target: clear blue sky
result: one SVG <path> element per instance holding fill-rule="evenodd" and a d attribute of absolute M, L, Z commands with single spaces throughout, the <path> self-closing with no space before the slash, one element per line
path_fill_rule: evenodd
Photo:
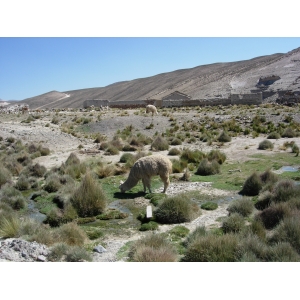
<path fill-rule="evenodd" d="M 128 38 L 124 37 L 100 38 L 62 38 L 15 37 L 7 38 L 3 36 L 0 40 L 0 99 L 7 100 L 22 100 L 26 98 L 36 96 L 53 90 L 62 91 L 98 87 L 103 87 L 116 82 L 152 76 L 161 73 L 219 62 L 230 62 L 250 59 L 258 56 L 288 52 L 300 46 L 300 38 L 215 38 L 190 38 L 186 37 L 180 38 L 146 38 L 136 37 Z"/>

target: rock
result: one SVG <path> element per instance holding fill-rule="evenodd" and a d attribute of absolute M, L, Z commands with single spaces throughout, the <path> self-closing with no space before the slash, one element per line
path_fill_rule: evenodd
<path fill-rule="evenodd" d="M 37 257 L 37 261 L 45 262 L 46 261 L 46 257 L 44 255 L 40 255 Z"/>
<path fill-rule="evenodd" d="M 103 247 L 104 246 L 99 245 L 97 246 L 95 246 L 93 250 L 94 252 L 103 253 L 108 251 Z"/>

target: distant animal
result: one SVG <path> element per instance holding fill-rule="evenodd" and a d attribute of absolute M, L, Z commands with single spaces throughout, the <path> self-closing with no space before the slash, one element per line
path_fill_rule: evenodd
<path fill-rule="evenodd" d="M 153 105 L 147 105 L 146 108 L 146 113 L 152 113 L 152 118 L 154 114 L 158 114 L 156 107 Z"/>
<path fill-rule="evenodd" d="M 29 111 L 29 107 L 28 106 L 24 106 L 21 108 L 22 114 L 28 113 Z"/>
<path fill-rule="evenodd" d="M 170 160 L 165 156 L 159 154 L 147 156 L 141 158 L 136 161 L 131 169 L 128 177 L 126 181 L 121 183 L 119 187 L 122 193 L 133 188 L 141 179 L 142 181 L 145 194 L 148 187 L 149 192 L 152 193 L 151 188 L 151 177 L 156 176 L 154 175 L 159 175 L 164 184 L 163 194 L 165 193 L 170 183 L 169 175 L 172 171 L 172 164 Z"/>

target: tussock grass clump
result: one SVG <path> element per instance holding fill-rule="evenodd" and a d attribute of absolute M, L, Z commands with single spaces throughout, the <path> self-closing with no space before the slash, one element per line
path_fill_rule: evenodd
<path fill-rule="evenodd" d="M 290 243 L 295 250 L 300 254 L 300 221 L 299 216 L 295 215 L 295 216 L 288 217 L 283 219 L 278 226 L 277 226 L 273 235 L 270 239 L 271 242 L 276 243 L 282 242 L 286 242 Z"/>
<path fill-rule="evenodd" d="M 275 203 L 277 204 L 272 204 L 267 208 L 266 208 L 256 216 L 261 220 L 264 225 L 266 229 L 271 229 L 278 225 L 281 220 L 286 216 L 288 216 L 292 214 L 292 210 L 288 203 Z"/>
<path fill-rule="evenodd" d="M 297 136 L 297 133 L 290 127 L 288 127 L 288 129 L 287 127 L 281 135 L 281 137 L 283 137 L 292 138 Z"/>
<path fill-rule="evenodd" d="M 241 231 L 245 228 L 245 222 L 243 216 L 241 216 L 238 212 L 237 214 L 236 212 L 231 214 L 223 221 L 222 228 L 225 233 L 231 233 L 229 232 L 236 233 L 237 233 Z"/>
<path fill-rule="evenodd" d="M 207 159 L 210 161 L 216 160 L 219 164 L 223 164 L 225 162 L 226 158 L 226 154 L 223 153 L 218 150 L 211 150 L 207 155 Z"/>
<path fill-rule="evenodd" d="M 23 209 L 25 206 L 25 198 L 23 197 L 21 192 L 14 187 L 8 184 L 6 184 L 2 186 L 0 192 L 0 196 L 1 202 L 8 204 L 9 206 L 15 210 Z"/>
<path fill-rule="evenodd" d="M 168 141 L 161 136 L 157 136 L 154 140 L 151 145 L 151 150 L 156 151 L 162 151 L 167 150 L 169 149 L 169 145 Z"/>
<path fill-rule="evenodd" d="M 181 145 L 182 144 L 182 140 L 178 138 L 176 138 L 176 137 L 172 139 L 170 143 L 172 145 Z"/>
<path fill-rule="evenodd" d="M 132 245 L 128 255 L 129 255 L 129 260 L 133 262 L 177 262 L 177 254 L 175 249 L 171 243 L 163 236 L 158 234 L 152 234 L 142 238 L 136 242 Z"/>
<path fill-rule="evenodd" d="M 295 144 L 293 144 L 292 149 L 292 153 L 293 153 L 297 154 L 294 156 L 299 156 L 299 146 Z"/>
<path fill-rule="evenodd" d="M 107 200 L 101 185 L 97 183 L 90 173 L 87 173 L 83 179 L 78 189 L 75 190 L 71 197 L 71 202 L 80 217 L 87 217 L 96 216 L 104 212 L 106 208 L 107 204 Z"/>
<path fill-rule="evenodd" d="M 142 231 L 146 231 L 153 230 L 151 231 L 158 229 L 158 225 L 159 226 L 157 222 L 154 221 L 150 221 L 150 222 L 142 224 L 139 230 Z"/>
<path fill-rule="evenodd" d="M 300 186 L 295 184 L 295 182 L 291 180 L 282 180 L 278 182 L 277 183 L 274 188 L 273 193 L 272 201 L 277 203 L 278 202 L 286 202 L 293 198 L 298 197 L 299 199 L 300 195 Z"/>
<path fill-rule="evenodd" d="M 27 166 L 24 170 L 25 175 L 26 174 L 28 173 L 28 175 L 36 177 L 43 177 L 45 174 L 47 170 L 45 166 L 38 164 L 40 163 L 35 163 L 37 164 Z"/>
<path fill-rule="evenodd" d="M 99 164 L 94 171 L 98 176 L 100 178 L 104 178 L 109 177 L 115 175 L 115 169 L 114 165 L 106 164 Z"/>
<path fill-rule="evenodd" d="M 198 175 L 206 176 L 209 175 L 214 175 L 220 173 L 220 164 L 215 160 L 210 161 L 206 158 L 204 158 L 200 163 L 197 170 L 195 174 Z"/>
<path fill-rule="evenodd" d="M 267 137 L 267 139 L 280 139 L 281 137 L 281 135 L 277 132 L 271 132 Z"/>
<path fill-rule="evenodd" d="M 217 139 L 219 142 L 224 142 L 222 143 L 229 142 L 231 141 L 231 138 L 229 134 L 225 131 L 223 131 L 219 136 Z"/>
<path fill-rule="evenodd" d="M 72 246 L 76 245 L 78 246 L 82 246 L 88 238 L 86 234 L 76 223 L 72 222 L 63 225 L 60 227 L 56 229 L 55 235 L 56 235 L 58 240 Z"/>
<path fill-rule="evenodd" d="M 258 195 L 263 185 L 261 178 L 257 172 L 253 172 L 251 176 L 247 178 L 240 193 L 243 195 L 250 196 L 254 196 Z"/>
<path fill-rule="evenodd" d="M 76 246 L 74 246 L 69 248 L 66 254 L 65 259 L 66 262 L 91 262 L 92 260 L 92 258 L 90 254 L 83 248 Z"/>
<path fill-rule="evenodd" d="M 120 162 L 123 163 L 125 163 L 132 162 L 132 166 L 134 162 L 134 155 L 130 153 L 124 153 L 120 158 Z"/>
<path fill-rule="evenodd" d="M 187 166 L 187 162 L 185 161 L 175 159 L 173 160 L 172 161 L 172 173 L 182 173 Z"/>
<path fill-rule="evenodd" d="M 80 160 L 74 152 L 72 152 L 69 156 L 65 162 L 65 165 L 68 166 L 76 164 L 80 164 Z"/>
<path fill-rule="evenodd" d="M 198 150 L 193 150 L 186 148 L 184 148 L 181 153 L 180 158 L 181 160 L 186 161 L 189 163 L 200 163 L 201 161 L 205 156 L 205 155 L 202 151 Z"/>
<path fill-rule="evenodd" d="M 60 179 L 58 174 L 54 173 L 52 173 L 47 177 L 46 182 L 44 186 L 44 190 L 45 190 L 49 193 L 57 192 L 60 189 L 61 185 Z"/>
<path fill-rule="evenodd" d="M 213 202 L 206 202 L 202 204 L 201 205 L 201 209 L 208 210 L 214 210 L 218 208 L 218 204 Z"/>
<path fill-rule="evenodd" d="M 177 148 L 171 148 L 168 153 L 168 155 L 173 156 L 180 155 L 181 154 L 181 150 Z"/>
<path fill-rule="evenodd" d="M 280 242 L 269 248 L 269 261 L 276 262 L 299 262 L 300 260 L 300 256 L 297 252 L 291 245 L 290 243 L 286 242 Z"/>
<path fill-rule="evenodd" d="M 258 149 L 263 150 L 272 150 L 274 148 L 274 144 L 268 140 L 263 140 L 263 141 L 259 143 Z"/>
<path fill-rule="evenodd" d="M 238 243 L 238 239 L 236 235 L 230 234 L 219 236 L 214 235 L 210 234 L 197 237 L 189 243 L 185 254 L 181 261 L 188 262 L 231 262 L 235 261 L 235 257 L 237 249 Z"/>
<path fill-rule="evenodd" d="M 8 169 L 7 169 L 3 166 L 0 165 L 0 188 L 5 184 L 11 181 L 11 174 Z"/>
<path fill-rule="evenodd" d="M 21 223 L 19 218 L 18 218 L 16 214 L 12 213 L 2 213 L 4 212 L 0 213 L 0 237 L 7 238 L 17 237 L 19 234 L 20 227 Z"/>
<path fill-rule="evenodd" d="M 200 210 L 197 204 L 192 201 L 188 198 L 183 195 L 178 195 L 171 197 L 167 198 L 157 209 L 154 213 L 156 220 L 161 223 L 168 224 L 181 223 L 185 222 L 189 222 L 196 218 L 196 217 L 200 215 Z"/>
<path fill-rule="evenodd" d="M 244 217 L 246 217 L 250 215 L 253 211 L 254 207 L 254 205 L 253 201 L 245 198 L 241 198 L 243 199 L 238 199 L 231 202 L 228 207 L 227 210 L 230 214 L 237 213 Z"/>
<path fill-rule="evenodd" d="M 15 188 L 21 191 L 26 190 L 28 190 L 30 188 L 30 184 L 29 177 L 28 179 L 25 175 L 21 175 L 18 179 L 15 185 Z"/>

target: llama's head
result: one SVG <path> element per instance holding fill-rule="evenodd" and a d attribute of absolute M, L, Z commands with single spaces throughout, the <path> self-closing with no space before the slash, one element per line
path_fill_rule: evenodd
<path fill-rule="evenodd" d="M 122 193 L 124 193 L 126 190 L 124 186 L 124 181 L 120 181 L 120 185 L 119 188 Z"/>

